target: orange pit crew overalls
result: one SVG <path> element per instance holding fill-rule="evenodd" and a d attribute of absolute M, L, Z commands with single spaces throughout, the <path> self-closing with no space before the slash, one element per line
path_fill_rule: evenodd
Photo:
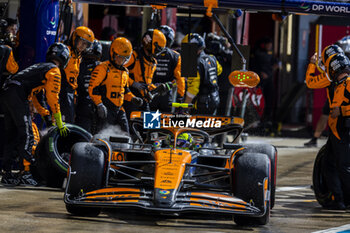
<path fill-rule="evenodd" d="M 106 106 L 107 110 L 107 123 L 111 125 L 120 125 L 122 130 L 129 133 L 129 127 L 128 122 L 125 111 L 123 107 L 124 100 L 129 101 L 135 96 L 131 93 L 128 87 L 128 83 L 129 77 L 127 69 L 123 67 L 119 68 L 115 67 L 110 61 L 106 61 L 95 67 L 97 68 L 92 72 L 88 90 L 91 98 L 94 104 L 98 105 L 102 103 Z"/>
<path fill-rule="evenodd" d="M 322 88 L 327 88 L 327 95 L 329 103 L 331 109 L 335 107 L 340 107 L 341 111 L 341 115 L 335 118 L 329 116 L 328 120 L 328 124 L 331 130 L 331 132 L 326 145 L 327 154 L 323 169 L 327 185 L 331 189 L 335 202 L 345 202 L 346 206 L 350 204 L 350 145 L 350 136 L 349 113 L 350 105 L 349 107 L 350 93 L 350 80 L 349 78 L 341 84 L 335 85 L 335 83 L 330 81 L 327 73 L 323 73 L 316 76 L 314 75 L 316 68 L 316 64 L 309 64 L 306 75 L 306 83 L 308 87 L 313 89 Z"/>
<path fill-rule="evenodd" d="M 146 56 L 144 53 L 143 48 L 139 48 L 134 50 L 129 61 L 125 66 L 129 71 L 129 79 L 128 83 L 131 91 L 135 96 L 140 97 L 144 99 L 143 106 L 137 107 L 130 103 L 125 103 L 125 109 L 129 118 L 131 111 L 141 110 L 148 111 L 150 110 L 149 105 L 149 101 L 147 98 L 147 92 L 152 90 L 157 87 L 152 83 L 154 73 L 156 69 L 157 62 L 154 58 Z M 147 89 L 144 91 L 140 91 L 132 87 L 134 82 L 146 83 Z"/>

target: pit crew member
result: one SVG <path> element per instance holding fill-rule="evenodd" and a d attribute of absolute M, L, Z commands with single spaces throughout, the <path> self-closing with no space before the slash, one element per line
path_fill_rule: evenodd
<path fill-rule="evenodd" d="M 333 93 L 333 89 L 334 88 L 330 87 L 332 85 L 329 79 L 325 66 L 328 66 L 329 60 L 331 56 L 339 53 L 344 54 L 343 50 L 337 45 L 333 44 L 328 46 L 324 48 L 321 54 L 321 67 L 323 71 L 319 76 L 313 77 L 316 70 L 317 54 L 313 55 L 310 61 L 307 72 L 306 82 L 309 88 L 321 88 L 325 86 L 329 86 L 327 89 L 327 93 Z M 323 131 L 326 127 L 330 110 L 329 101 L 326 101 L 323 107 L 321 116 L 317 123 L 315 133 L 314 131 L 313 137 L 303 145 L 307 146 L 317 146 L 317 140 L 321 135 Z"/>
<path fill-rule="evenodd" d="M 89 28 L 84 26 L 79 26 L 81 27 L 77 27 L 70 38 L 68 47 L 70 51 L 70 56 L 71 56 L 65 69 L 61 69 L 62 78 L 62 82 L 60 96 L 60 102 L 63 120 L 68 123 L 73 123 L 75 111 L 74 106 L 74 99 L 75 91 L 78 85 L 77 80 L 79 74 L 79 70 L 81 59 L 81 54 L 85 49 L 89 48 L 94 41 L 94 34 Z"/>
<path fill-rule="evenodd" d="M 195 33 L 191 33 L 191 38 L 189 41 L 189 35 L 186 35 L 182 41 L 182 43 L 195 43 L 198 45 L 197 58 L 197 77 L 188 77 L 187 82 L 188 88 L 186 94 L 185 103 L 191 103 L 191 102 L 195 104 L 195 108 L 193 109 L 193 113 L 198 114 L 215 114 L 220 102 L 218 82 L 217 77 L 222 73 L 222 67 L 214 56 L 208 55 L 204 52 L 205 44 L 204 40 L 199 34 Z"/>
<path fill-rule="evenodd" d="M 158 96 L 154 98 L 150 104 L 151 110 L 156 110 L 158 109 L 162 112 L 171 112 L 171 103 L 175 101 L 180 103 L 183 98 L 185 91 L 185 78 L 181 76 L 181 58 L 180 54 L 171 48 L 175 38 L 175 34 L 174 30 L 170 27 L 166 25 L 161 25 L 158 30 L 162 31 L 166 38 L 167 42 L 163 52 L 158 56 L 156 57 L 157 63 L 156 71 L 155 71 L 152 82 L 156 85 L 160 83 L 176 82 L 177 92 L 178 98 L 175 99 L 172 95 L 171 90 L 167 91 L 164 96 Z"/>
<path fill-rule="evenodd" d="M 64 68 L 68 61 L 69 57 L 69 51 L 68 47 L 61 43 L 55 43 L 48 48 L 46 56 L 46 62 L 33 65 L 7 79 L 4 84 L 1 96 L 1 100 L 5 115 L 5 135 L 6 135 L 4 152 L 3 165 L 4 173 L 1 180 L 3 184 L 15 185 L 19 184 L 20 179 L 12 174 L 12 162 L 16 154 L 13 152 L 17 149 L 21 162 L 24 158 L 33 165 L 36 161 L 32 155 L 32 150 L 34 138 L 32 128 L 32 124 L 28 100 L 29 95 L 36 90 L 45 89 L 47 101 L 54 115 L 59 132 L 61 136 L 66 136 L 69 132 L 68 128 L 62 123 L 59 101 L 58 101 L 61 83 L 61 76 L 59 68 Z M 23 164 L 20 163 L 20 176 L 23 175 Z"/>
<path fill-rule="evenodd" d="M 350 203 L 350 182 L 349 184 L 350 176 L 350 106 L 349 102 L 350 92 L 350 59 L 343 54 L 337 54 L 330 58 L 328 72 L 330 78 L 335 84 L 334 96 L 330 106 L 331 111 L 328 123 L 331 130 L 331 133 L 329 137 L 330 145 L 330 149 L 326 159 L 328 166 L 326 178 L 327 185 L 329 186 L 334 196 L 335 201 L 334 206 L 335 209 L 345 209 Z"/>
<path fill-rule="evenodd" d="M 134 50 L 129 61 L 125 66 L 129 71 L 129 75 L 130 77 L 128 82 L 131 92 L 136 96 L 144 99 L 143 105 L 137 108 L 133 105 L 126 103 L 125 107 L 127 112 L 128 118 L 131 112 L 135 110 L 142 110 L 149 111 L 149 104 L 150 100 L 148 95 L 149 91 L 150 91 L 156 88 L 152 81 L 154 73 L 156 69 L 157 62 L 155 58 L 163 51 L 166 45 L 166 39 L 164 35 L 160 30 L 154 29 L 148 29 L 146 33 L 142 36 L 142 46 Z"/>
<path fill-rule="evenodd" d="M 97 107 L 97 111 L 99 118 L 106 119 L 106 123 L 112 125 L 119 125 L 123 131 L 129 133 L 129 129 L 128 122 L 125 111 L 123 107 L 124 100 L 129 101 L 136 105 L 140 106 L 144 103 L 141 98 L 135 97 L 128 87 L 128 81 L 129 77 L 128 72 L 124 65 L 130 58 L 132 51 L 132 46 L 130 41 L 123 37 L 117 37 L 112 43 L 110 47 L 110 57 L 108 61 L 103 62 L 97 66 L 92 73 L 88 89 L 90 97 Z"/>
<path fill-rule="evenodd" d="M 78 78 L 77 98 L 76 113 L 75 123 L 91 133 L 96 133 L 96 127 L 97 121 L 96 116 L 95 105 L 91 99 L 88 91 L 89 83 L 91 78 L 91 74 L 95 67 L 101 63 L 100 61 L 102 56 L 102 47 L 101 43 L 97 40 L 95 40 L 90 48 L 89 48 L 82 53 L 82 62 L 80 65 L 80 70 Z"/>

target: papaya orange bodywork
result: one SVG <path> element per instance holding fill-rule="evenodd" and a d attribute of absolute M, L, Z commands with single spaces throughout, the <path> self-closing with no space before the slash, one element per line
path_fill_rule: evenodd
<path fill-rule="evenodd" d="M 213 206 L 221 206 L 215 208 L 230 210 L 230 208 L 239 208 L 236 210 L 241 211 L 245 211 L 246 207 L 244 206 L 245 202 L 241 201 L 238 201 L 236 198 L 227 196 L 227 195 L 218 194 L 210 193 L 202 193 L 192 192 L 191 195 L 200 196 L 198 197 L 192 197 L 191 196 L 190 201 L 196 201 L 205 202 L 208 204 L 198 203 L 191 203 L 190 205 L 194 206 L 207 207 L 213 208 Z M 217 199 L 215 200 L 209 200 L 207 199 L 208 197 L 213 198 Z M 238 204 L 235 204 L 238 202 L 242 203 L 242 205 Z M 237 202 L 235 203 L 229 203 L 227 202 Z M 199 197 L 202 196 L 203 198 Z"/>
<path fill-rule="evenodd" d="M 106 201 L 111 202 L 138 202 L 138 200 L 140 196 L 140 191 L 139 189 L 127 188 L 104 188 L 106 189 L 101 189 L 87 193 L 88 197 L 86 198 L 92 200 L 98 198 L 106 198 Z M 111 199 L 116 199 L 114 198 L 129 198 L 127 199 L 113 200 Z M 111 194 L 100 196 L 102 195 L 98 195 L 104 193 L 111 193 Z M 97 196 L 92 196 L 95 195 Z"/>
<path fill-rule="evenodd" d="M 155 168 L 155 182 L 154 187 L 161 189 L 177 189 L 181 181 L 186 167 L 186 163 L 190 163 L 192 157 L 190 153 L 186 151 L 182 150 L 170 149 L 166 149 L 164 150 L 160 150 L 155 152 L 156 167 Z"/>

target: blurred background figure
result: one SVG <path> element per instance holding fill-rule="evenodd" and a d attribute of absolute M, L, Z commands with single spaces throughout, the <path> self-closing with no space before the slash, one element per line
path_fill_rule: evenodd
<path fill-rule="evenodd" d="M 17 21 L 16 19 L 8 18 L 6 19 L 1 19 L 0 28 L 1 26 L 1 36 L 0 41 L 1 39 L 2 43 L 14 48 L 17 44 L 17 40 L 16 39 L 18 30 Z"/>
<path fill-rule="evenodd" d="M 275 90 L 273 78 L 274 70 L 278 68 L 278 63 L 277 59 L 273 56 L 273 43 L 271 38 L 267 37 L 264 37 L 258 41 L 255 49 L 253 52 L 251 62 L 251 69 L 257 73 L 260 77 L 259 87 L 261 87 L 265 101 L 264 113 L 261 120 L 262 126 L 264 128 L 271 128 L 272 124 L 274 120 L 274 105 L 275 107 L 274 96 Z"/>
<path fill-rule="evenodd" d="M 14 24 L 15 20 L 9 20 L 1 19 L 0 22 L 0 96 L 2 92 L 1 88 L 6 80 L 11 74 L 15 74 L 18 71 L 19 67 L 15 59 L 14 51 L 13 50 L 15 45 L 16 29 L 18 25 Z M 3 151 L 4 144 L 7 136 L 3 132 L 0 135 L 0 169 L 2 165 Z M 0 133 L 5 131 L 4 118 L 4 112 L 2 104 L 0 102 Z"/>
<path fill-rule="evenodd" d="M 116 32 L 113 28 L 109 27 L 105 27 L 102 29 L 101 36 L 101 40 L 109 41 L 113 41 L 116 36 Z"/>
<path fill-rule="evenodd" d="M 217 114 L 222 116 L 226 114 L 225 109 L 226 111 L 227 98 L 228 92 L 231 86 L 228 79 L 228 76 L 231 72 L 232 55 L 233 51 L 231 50 L 230 45 L 226 37 L 216 35 L 213 33 L 209 33 L 205 38 L 205 42 L 206 46 L 205 51 L 208 54 L 214 55 L 222 67 L 222 73 L 218 77 L 219 93 L 220 99 L 220 103 L 218 109 Z"/>

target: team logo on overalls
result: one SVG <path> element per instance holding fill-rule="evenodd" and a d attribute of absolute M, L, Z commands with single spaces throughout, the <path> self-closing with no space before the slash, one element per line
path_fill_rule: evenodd
<path fill-rule="evenodd" d="M 161 113 L 160 114 L 158 109 L 156 112 L 144 112 L 143 121 L 143 125 L 144 129 L 156 129 L 160 128 L 161 124 L 161 117 L 160 119 Z"/>

